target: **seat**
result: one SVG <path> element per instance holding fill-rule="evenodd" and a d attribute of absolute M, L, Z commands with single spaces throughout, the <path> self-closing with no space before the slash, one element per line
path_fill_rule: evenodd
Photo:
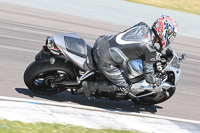
<path fill-rule="evenodd" d="M 88 57 L 87 55 L 86 64 L 88 65 L 85 65 L 85 69 L 86 67 L 90 69 L 87 70 L 93 70 L 91 71 L 97 70 L 97 69 L 93 56 L 93 50 L 91 46 L 90 48 L 89 44 L 87 48 L 88 52 Z"/>
<path fill-rule="evenodd" d="M 82 57 L 85 58 L 87 57 L 87 45 L 84 40 L 77 35 L 78 36 L 64 36 L 65 43 L 67 51 L 71 52 L 72 53 Z"/>
<path fill-rule="evenodd" d="M 78 36 L 78 34 L 74 33 L 67 33 L 69 34 L 65 34 L 64 39 L 67 51 L 79 56 L 83 58 L 86 58 L 86 60 L 83 66 L 83 69 L 88 71 L 92 70 L 96 70 L 96 69 L 93 59 L 92 52 L 92 48 L 88 45 L 86 43 L 83 39 Z"/>

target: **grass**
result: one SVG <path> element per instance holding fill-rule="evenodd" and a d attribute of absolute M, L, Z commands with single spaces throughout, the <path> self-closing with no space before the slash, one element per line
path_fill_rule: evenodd
<path fill-rule="evenodd" d="M 200 15 L 200 0 L 127 0 L 125 1 L 129 1 L 142 4 L 154 6 L 163 8 L 175 10 L 189 13 Z"/>
<path fill-rule="evenodd" d="M 66 125 L 57 124 L 39 123 L 25 123 L 17 121 L 0 120 L 0 133 L 141 133 L 138 131 L 133 131 L 123 130 L 105 129 L 94 129 L 86 128 L 78 126 Z"/>

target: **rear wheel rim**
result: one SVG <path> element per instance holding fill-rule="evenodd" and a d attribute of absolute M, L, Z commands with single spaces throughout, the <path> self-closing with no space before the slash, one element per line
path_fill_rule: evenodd
<path fill-rule="evenodd" d="M 36 91 L 40 93 L 47 92 L 59 92 L 60 88 L 61 90 L 62 88 L 55 86 L 52 85 L 52 83 L 53 83 L 65 80 L 66 81 L 71 81 L 70 78 L 71 78 L 67 72 L 61 71 L 46 71 L 48 72 L 44 72 L 40 73 L 33 78 L 32 83 L 33 86 Z"/>

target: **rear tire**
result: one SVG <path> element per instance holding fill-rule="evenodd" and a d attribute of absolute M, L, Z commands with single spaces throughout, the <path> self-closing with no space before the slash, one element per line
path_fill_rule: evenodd
<path fill-rule="evenodd" d="M 57 60 L 53 65 L 48 62 L 38 63 L 35 61 L 29 65 L 25 71 L 24 76 L 24 81 L 26 85 L 29 89 L 35 93 L 40 94 L 55 94 L 66 90 L 65 86 L 61 88 L 57 87 L 55 88 L 51 86 L 51 82 L 53 82 L 57 79 L 55 79 L 55 75 L 61 74 L 58 72 L 62 72 L 62 76 L 64 72 L 64 76 L 60 78 L 63 78 L 67 77 L 68 80 L 72 80 L 76 77 L 75 76 L 73 72 L 72 66 L 70 62 L 64 63 L 64 61 L 61 61 Z"/>

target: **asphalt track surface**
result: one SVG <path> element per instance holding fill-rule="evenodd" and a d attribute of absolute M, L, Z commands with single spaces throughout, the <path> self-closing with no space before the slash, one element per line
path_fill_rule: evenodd
<path fill-rule="evenodd" d="M 174 117 L 200 121 L 200 91 L 199 87 L 200 77 L 200 71 L 199 67 L 200 63 L 200 45 L 199 47 L 200 40 L 181 36 L 178 36 L 172 45 L 179 56 L 182 53 L 186 53 L 188 58 L 181 64 L 182 71 L 182 75 L 177 87 L 177 90 L 174 96 L 169 100 L 161 104 L 150 106 L 138 106 L 129 101 L 118 101 L 102 100 L 98 99 L 94 100 L 88 100 L 82 96 L 76 96 L 72 95 L 68 92 L 65 92 L 51 96 L 47 96 L 35 94 L 28 90 L 23 81 L 23 74 L 26 68 L 34 59 L 34 57 L 41 48 L 45 41 L 47 35 L 51 36 L 55 33 L 64 33 L 75 32 L 85 39 L 88 44 L 92 46 L 97 37 L 101 35 L 108 35 L 117 33 L 126 29 L 128 26 L 110 23 L 63 14 L 15 5 L 12 4 L 0 3 L 0 76 L 0 96 L 5 96 L 23 98 L 52 101 L 74 104 L 78 104 L 103 108 L 120 110 L 159 115 Z"/>

